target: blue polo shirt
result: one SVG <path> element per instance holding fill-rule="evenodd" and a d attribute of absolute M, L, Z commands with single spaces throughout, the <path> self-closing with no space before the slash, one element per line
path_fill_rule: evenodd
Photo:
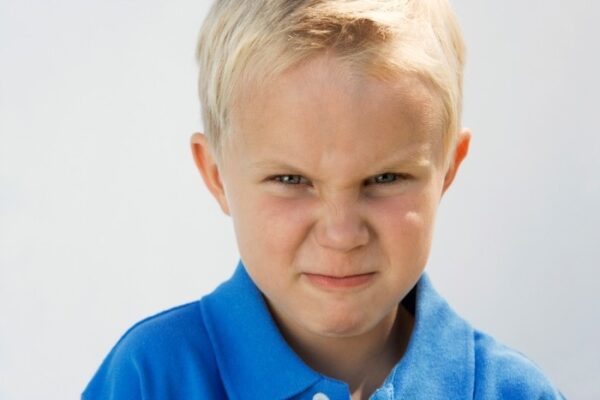
<path fill-rule="evenodd" d="M 318 373 L 306 365 L 284 340 L 269 312 L 263 297 L 240 262 L 232 278 L 201 300 L 174 308 L 139 322 L 124 335 L 108 355 L 83 393 L 82 398 L 88 400 L 248 399 L 349 400 L 350 394 L 347 384 Z M 376 400 L 413 399 L 562 399 L 561 395 L 535 365 L 521 354 L 500 344 L 491 337 L 474 329 L 454 312 L 433 288 L 427 275 L 423 274 L 416 286 L 406 300 L 415 313 L 415 324 L 406 353 L 371 398 Z"/>

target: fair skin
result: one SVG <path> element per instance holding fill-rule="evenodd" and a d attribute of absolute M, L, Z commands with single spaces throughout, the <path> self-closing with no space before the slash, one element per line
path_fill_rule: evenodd
<path fill-rule="evenodd" d="M 225 213 L 232 217 L 241 256 L 251 277 L 261 291 L 284 337 L 310 367 L 328 376 L 347 382 L 354 400 L 368 398 L 381 384 L 405 351 L 413 326 L 413 316 L 399 303 L 419 280 L 428 258 L 437 208 L 443 194 L 447 190 L 468 150 L 470 135 L 468 130 L 461 131 L 448 159 L 443 155 L 441 105 L 434 91 L 413 77 L 405 76 L 389 83 L 355 73 L 332 55 L 321 55 L 289 70 L 259 88 L 247 86 L 232 111 L 233 136 L 224 145 L 222 158 L 216 158 L 204 135 L 192 135 L 192 149 L 194 158 L 207 186 Z"/>

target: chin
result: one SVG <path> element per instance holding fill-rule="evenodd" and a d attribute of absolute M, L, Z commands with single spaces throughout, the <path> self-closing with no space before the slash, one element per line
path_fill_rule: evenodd
<path fill-rule="evenodd" d="M 357 315 L 357 313 L 353 313 L 350 315 L 347 314 L 343 315 L 337 315 L 327 318 L 326 317 L 318 323 L 314 330 L 322 336 L 339 338 L 344 337 L 351 337 L 360 335 L 366 332 L 375 323 L 371 323 L 365 319 L 363 315 Z"/>

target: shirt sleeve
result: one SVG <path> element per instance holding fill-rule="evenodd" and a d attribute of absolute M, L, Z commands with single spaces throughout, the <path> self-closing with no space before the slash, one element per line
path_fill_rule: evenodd
<path fill-rule="evenodd" d="M 82 394 L 82 400 L 140 400 L 146 397 L 143 392 L 143 380 L 139 363 L 135 358 L 134 354 L 123 349 L 121 341 L 108 355 Z"/>
<path fill-rule="evenodd" d="M 211 344 L 203 324 L 203 320 L 198 303 L 194 302 L 163 312 L 139 322 L 127 331 L 104 360 L 82 394 L 82 400 L 116 400 L 217 399 L 226 398 L 225 392 Z"/>
<path fill-rule="evenodd" d="M 534 363 L 522 354 L 498 342 L 492 337 L 478 331 L 475 336 L 476 355 L 475 372 L 475 399 L 507 399 L 518 400 L 522 399 L 557 400 L 565 399 L 560 392 Z"/>

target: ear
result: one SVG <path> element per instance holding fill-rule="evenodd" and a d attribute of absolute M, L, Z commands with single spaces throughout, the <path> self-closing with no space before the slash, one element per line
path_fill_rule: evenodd
<path fill-rule="evenodd" d="M 443 189 L 442 194 L 450 187 L 462 162 L 465 158 L 468 153 L 471 136 L 471 131 L 467 128 L 463 128 L 463 130 L 459 133 L 454 151 L 450 156 L 451 158 L 449 166 L 444 179 Z"/>
<path fill-rule="evenodd" d="M 194 133 L 191 138 L 191 148 L 193 157 L 196 165 L 201 174 L 205 184 L 208 189 L 217 201 L 225 214 L 230 215 L 229 208 L 217 161 L 212 148 L 209 144 L 205 135 L 201 133 Z"/>

